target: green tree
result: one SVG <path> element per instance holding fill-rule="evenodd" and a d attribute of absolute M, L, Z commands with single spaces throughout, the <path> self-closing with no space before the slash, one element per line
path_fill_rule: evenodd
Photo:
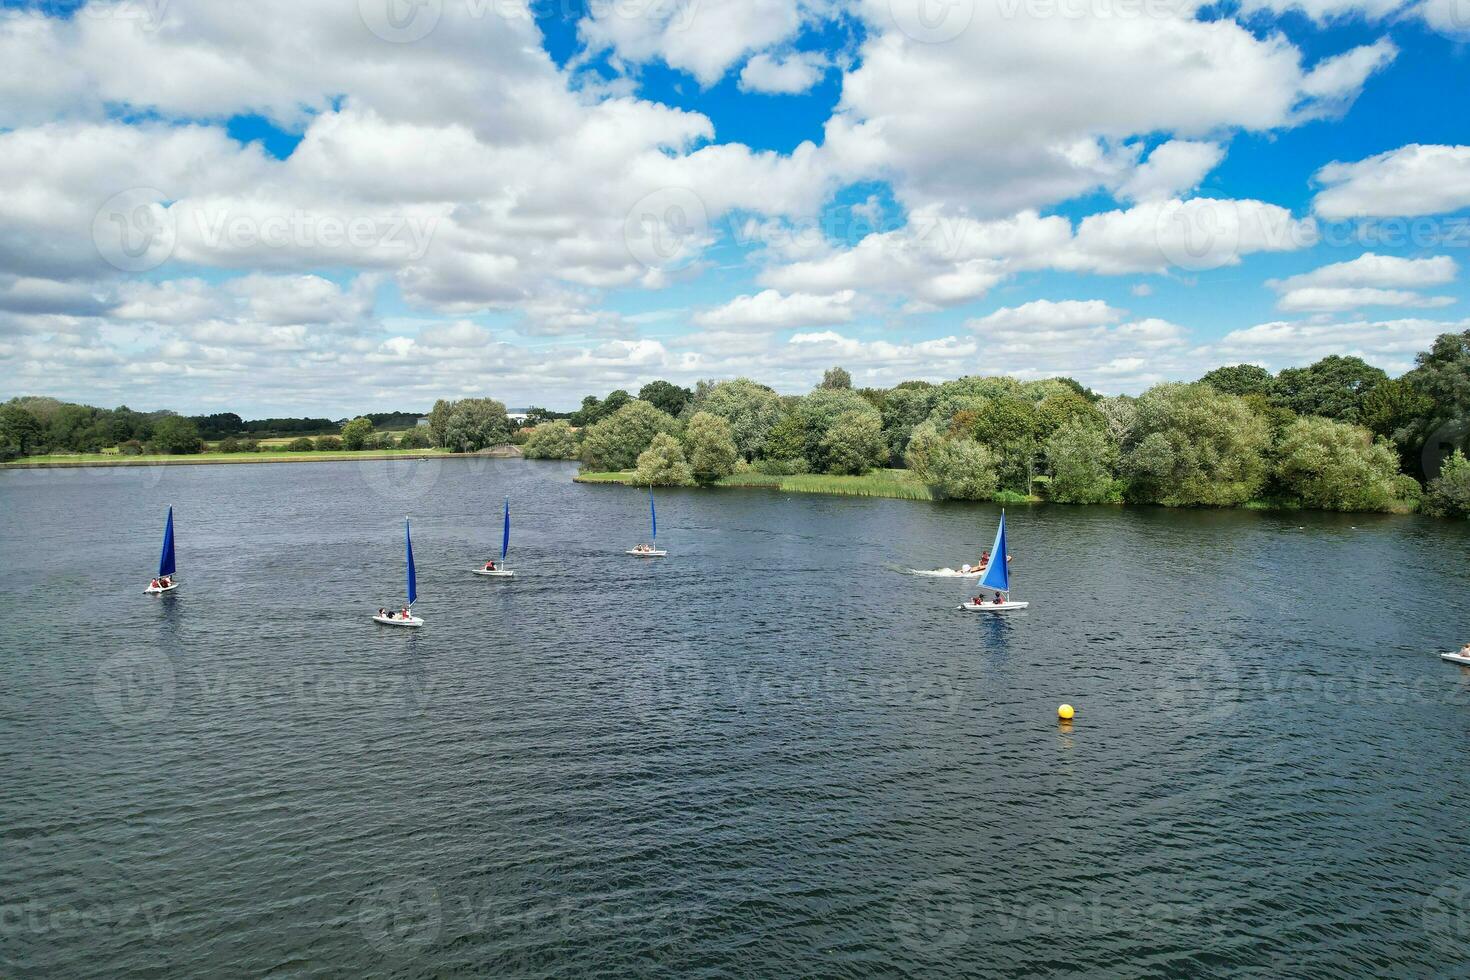
<path fill-rule="evenodd" d="M 453 452 L 472 452 L 509 441 L 512 431 L 504 403 L 488 398 L 471 398 L 457 401 L 445 427 L 443 445 Z"/>
<path fill-rule="evenodd" d="M 647 449 L 639 454 L 633 479 L 634 483 L 641 486 L 692 486 L 695 482 L 693 470 L 686 460 L 680 443 L 672 434 L 661 432 L 654 436 Z"/>
<path fill-rule="evenodd" d="M 734 441 L 732 428 L 726 419 L 708 412 L 697 412 L 689 419 L 683 438 L 689 462 L 696 479 L 701 482 L 712 482 L 732 473 L 740 457 L 738 448 Z"/>
<path fill-rule="evenodd" d="M 881 421 L 876 411 L 848 412 L 841 415 L 825 430 L 820 443 L 825 472 L 836 474 L 862 474 L 884 462 L 888 456 L 887 444 L 883 438 Z"/>
<path fill-rule="evenodd" d="M 671 434 L 677 432 L 677 424 L 674 419 L 646 402 L 633 400 L 611 416 L 586 428 L 583 432 L 582 453 L 583 467 L 588 470 L 608 470 L 619 471 L 632 468 L 643 451 L 649 448 L 657 434 Z"/>
<path fill-rule="evenodd" d="M 1214 369 L 1199 379 L 1201 383 L 1207 384 L 1221 393 L 1242 396 L 1253 395 L 1266 395 L 1271 392 L 1274 381 L 1272 374 L 1262 367 L 1252 364 L 1239 364 Z"/>
<path fill-rule="evenodd" d="M 432 444 L 432 439 L 426 427 L 415 426 L 402 432 L 397 441 L 395 448 L 408 449 L 417 449 L 430 448 Z M 378 441 L 385 442 L 390 438 L 387 433 L 383 433 Z"/>
<path fill-rule="evenodd" d="M 881 410 L 883 430 L 891 458 L 902 459 L 906 452 L 909 439 L 915 427 L 926 419 L 934 407 L 935 387 L 925 382 L 907 382 L 889 391 Z"/>
<path fill-rule="evenodd" d="M 1344 422 L 1359 421 L 1363 401 L 1373 388 L 1387 379 L 1386 373 L 1354 356 L 1330 355 L 1305 368 L 1286 369 L 1279 373 L 1273 383 L 1270 395 L 1273 401 L 1301 415 L 1316 415 Z"/>
<path fill-rule="evenodd" d="M 350 450 L 359 450 L 363 449 L 368 439 L 374 432 L 373 423 L 368 418 L 359 417 L 351 420 L 343 425 L 341 432 L 341 443 L 344 448 Z"/>
<path fill-rule="evenodd" d="M 745 377 L 709 386 L 702 394 L 697 393 L 692 407 L 697 411 L 706 411 L 724 418 L 730 423 L 734 440 L 742 456 L 749 461 L 765 454 L 764 444 L 767 437 L 784 415 L 780 398 L 774 390 Z"/>
<path fill-rule="evenodd" d="M 946 440 L 944 435 L 934 421 L 925 421 L 915 426 L 908 441 L 904 458 L 906 467 L 917 475 L 925 482 L 932 485 L 936 482 L 935 455 Z"/>
<path fill-rule="evenodd" d="M 828 369 L 825 373 L 819 387 L 826 389 L 852 389 L 852 381 L 850 373 L 840 366 Z"/>
<path fill-rule="evenodd" d="M 1438 336 L 1429 351 L 1420 353 L 1416 358 L 1416 367 L 1403 378 L 1432 402 L 1440 419 L 1470 417 L 1470 329 L 1458 334 L 1449 333 Z"/>
<path fill-rule="evenodd" d="M 1408 380 L 1402 378 L 1386 380 L 1377 385 L 1364 397 L 1360 410 L 1360 423 L 1377 435 L 1392 438 L 1397 433 L 1432 415 L 1434 411 L 1434 401 Z"/>
<path fill-rule="evenodd" d="M 571 425 L 566 420 L 554 420 L 538 424 L 531 432 L 522 450 L 524 457 L 534 459 L 569 460 L 578 456 L 577 436 Z"/>
<path fill-rule="evenodd" d="M 1376 440 L 1366 429 L 1320 417 L 1299 418 L 1287 427 L 1276 449 L 1275 474 L 1284 492 L 1312 508 L 1343 511 L 1378 511 L 1391 509 L 1397 501 L 1398 460 L 1390 445 L 1384 440 Z"/>
<path fill-rule="evenodd" d="M 341 450 L 344 444 L 340 437 L 331 435 L 326 435 L 315 438 L 315 449 L 319 451 L 332 451 Z"/>
<path fill-rule="evenodd" d="M 1103 427 L 1075 418 L 1062 423 L 1045 443 L 1044 452 L 1051 479 L 1048 488 L 1048 498 L 1059 503 L 1090 504 L 1114 501 L 1120 498 L 1113 471 L 1118 457 L 1118 449 Z"/>
<path fill-rule="evenodd" d="M 7 404 L 0 408 L 0 446 L 14 447 L 16 455 L 24 456 L 32 454 L 39 448 L 44 429 L 40 421 L 31 411 L 18 405 Z"/>
<path fill-rule="evenodd" d="M 201 452 L 202 446 L 197 427 L 193 421 L 179 416 L 171 416 L 161 420 L 155 427 L 152 441 L 156 451 L 167 454 L 192 454 Z"/>
<path fill-rule="evenodd" d="M 316 449 L 316 443 L 309 437 L 302 436 L 294 439 L 285 446 L 287 451 L 294 452 L 309 452 Z"/>
<path fill-rule="evenodd" d="M 976 415 L 972 431 L 977 441 L 991 450 L 998 457 L 998 473 L 1001 489 L 1028 495 L 1040 447 L 1037 437 L 1038 422 L 1036 406 L 1022 397 L 994 397 L 986 400 Z"/>
<path fill-rule="evenodd" d="M 993 498 L 998 488 L 998 479 L 995 456 L 992 452 L 972 439 L 966 437 L 940 441 L 929 456 L 926 468 L 930 475 L 928 482 L 945 496 L 953 499 L 976 500 L 988 500 Z"/>
<path fill-rule="evenodd" d="M 648 402 L 661 411 L 675 417 L 679 416 L 692 397 L 692 391 L 664 380 L 656 380 L 644 385 L 638 393 L 639 400 Z"/>
<path fill-rule="evenodd" d="M 870 419 L 877 429 L 881 443 L 881 415 L 864 397 L 849 389 L 819 388 L 795 401 L 791 413 L 800 431 L 802 446 L 801 455 L 813 472 L 854 472 L 850 467 L 860 464 L 859 459 L 872 459 L 857 472 L 862 472 L 886 458 L 887 447 L 884 442 L 880 455 L 872 458 L 865 439 L 854 445 L 850 440 L 857 437 L 858 431 L 851 422 L 844 426 L 843 441 L 827 441 L 828 432 L 844 417 L 851 414 Z M 836 463 L 842 470 L 832 470 L 833 461 L 828 454 L 831 449 L 840 446 L 843 451 Z M 847 451 L 855 445 L 861 449 L 860 457 L 854 457 Z"/>
<path fill-rule="evenodd" d="M 1470 460 L 1457 449 L 1442 464 L 1439 476 L 1431 481 L 1423 498 L 1422 509 L 1427 513 L 1437 516 L 1470 518 Z"/>
<path fill-rule="evenodd" d="M 1239 397 L 1221 394 L 1209 385 L 1160 384 L 1143 395 L 1134 403 L 1138 414 L 1132 439 L 1138 440 L 1124 455 L 1120 466 L 1129 483 L 1129 500 L 1174 506 L 1234 506 L 1250 500 L 1263 486 L 1269 469 L 1264 454 L 1269 445 L 1268 425 Z"/>
<path fill-rule="evenodd" d="M 428 417 L 428 426 L 434 445 L 442 447 L 447 445 L 446 440 L 449 420 L 453 413 L 455 405 L 454 401 L 439 399 L 434 404 Z"/>

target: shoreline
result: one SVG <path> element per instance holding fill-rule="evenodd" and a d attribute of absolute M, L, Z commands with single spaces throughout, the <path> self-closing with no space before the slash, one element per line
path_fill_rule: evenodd
<path fill-rule="evenodd" d="M 433 450 L 406 450 L 397 452 L 335 452 L 280 454 L 229 454 L 214 456 L 207 454 L 167 457 L 124 457 L 116 459 L 81 460 L 65 460 L 57 459 L 34 462 L 14 461 L 0 464 L 0 470 L 65 469 L 100 467 L 137 467 L 148 466 L 264 464 L 281 463 L 338 462 L 346 461 L 472 457 L 477 454 L 451 454 Z"/>

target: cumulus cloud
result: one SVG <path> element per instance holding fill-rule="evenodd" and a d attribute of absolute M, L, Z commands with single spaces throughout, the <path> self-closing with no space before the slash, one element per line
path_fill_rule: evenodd
<path fill-rule="evenodd" d="M 1120 197 L 1136 200 L 1157 200 L 1174 198 L 1195 188 L 1209 171 L 1213 169 L 1224 157 L 1224 149 L 1219 143 L 1183 140 L 1171 140 L 1155 148 L 1148 157 L 1119 187 Z"/>
<path fill-rule="evenodd" d="M 1335 263 L 1286 279 L 1268 281 L 1267 285 L 1281 293 L 1278 305 L 1281 310 L 1336 312 L 1367 306 L 1387 306 L 1433 308 L 1452 304 L 1456 300 L 1447 296 L 1425 296 L 1414 288 L 1446 284 L 1454 280 L 1458 271 L 1458 265 L 1448 256 L 1413 259 L 1375 254 L 1370 252 L 1350 261 Z"/>
<path fill-rule="evenodd" d="M 708 327 L 730 329 L 753 327 L 765 329 L 846 323 L 854 317 L 853 306 L 857 293 L 851 289 L 841 290 L 830 295 L 816 295 L 805 293 L 782 294 L 773 288 L 754 295 L 742 295 L 719 307 L 699 313 L 694 318 L 697 324 Z"/>
<path fill-rule="evenodd" d="M 797 94 L 807 91 L 820 80 L 827 65 L 827 60 L 823 55 L 812 52 L 802 52 L 781 56 L 762 54 L 752 57 L 742 71 L 739 80 L 739 86 L 742 90 L 770 94 Z"/>
<path fill-rule="evenodd" d="M 1316 213 L 1327 219 L 1409 216 L 1449 213 L 1470 206 L 1470 146 L 1408 144 L 1404 147 L 1351 163 L 1334 162 L 1318 170 L 1314 179 L 1325 188 L 1315 196 L 1313 207 Z"/>

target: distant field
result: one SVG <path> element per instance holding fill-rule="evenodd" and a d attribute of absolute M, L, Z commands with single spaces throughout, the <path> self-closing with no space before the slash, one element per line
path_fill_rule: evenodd
<path fill-rule="evenodd" d="M 21 468 L 91 466 L 185 465 L 211 463 L 239 464 L 324 461 L 347 459 L 393 458 L 401 456 L 432 456 L 445 454 L 440 449 L 412 449 L 408 450 L 385 450 L 233 453 L 208 452 L 190 455 L 150 455 L 124 456 L 114 451 L 91 454 L 61 454 L 29 457 L 2 465 L 7 468 Z"/>
<path fill-rule="evenodd" d="M 921 500 L 935 500 L 933 492 L 908 470 L 883 469 L 860 476 L 840 476 L 813 474 L 790 476 L 776 476 L 753 473 L 736 474 L 718 481 L 714 486 L 730 488 L 764 488 L 793 493 L 811 493 Z M 605 484 L 631 484 L 633 471 L 578 474 L 577 482 Z"/>

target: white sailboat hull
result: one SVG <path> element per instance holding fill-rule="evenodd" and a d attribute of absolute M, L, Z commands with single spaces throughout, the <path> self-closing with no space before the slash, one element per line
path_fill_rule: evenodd
<path fill-rule="evenodd" d="M 633 556 L 646 558 L 665 557 L 669 553 L 665 550 L 644 550 L 630 549 L 624 553 Z"/>
<path fill-rule="evenodd" d="M 151 585 L 144 590 L 144 594 L 159 595 L 178 589 L 180 583 L 174 582 L 167 586 L 155 587 Z"/>
<path fill-rule="evenodd" d="M 970 602 L 963 603 L 959 608 L 969 611 L 992 613 L 998 613 L 1025 609 L 1029 607 L 1029 602 L 1015 601 L 1006 601 L 998 604 L 993 602 L 976 603 Z"/>
<path fill-rule="evenodd" d="M 1470 667 L 1470 656 L 1463 655 L 1456 653 L 1444 653 L 1440 655 L 1442 660 L 1456 663 Z"/>
<path fill-rule="evenodd" d="M 425 621 L 422 618 L 415 616 L 405 619 L 398 617 L 382 616 L 374 615 L 372 618 L 375 622 L 386 625 L 415 628 L 423 626 Z"/>
<path fill-rule="evenodd" d="M 513 570 L 505 569 L 498 569 L 492 570 L 481 568 L 471 570 L 474 574 L 486 577 L 503 578 L 513 578 L 515 574 Z"/>

